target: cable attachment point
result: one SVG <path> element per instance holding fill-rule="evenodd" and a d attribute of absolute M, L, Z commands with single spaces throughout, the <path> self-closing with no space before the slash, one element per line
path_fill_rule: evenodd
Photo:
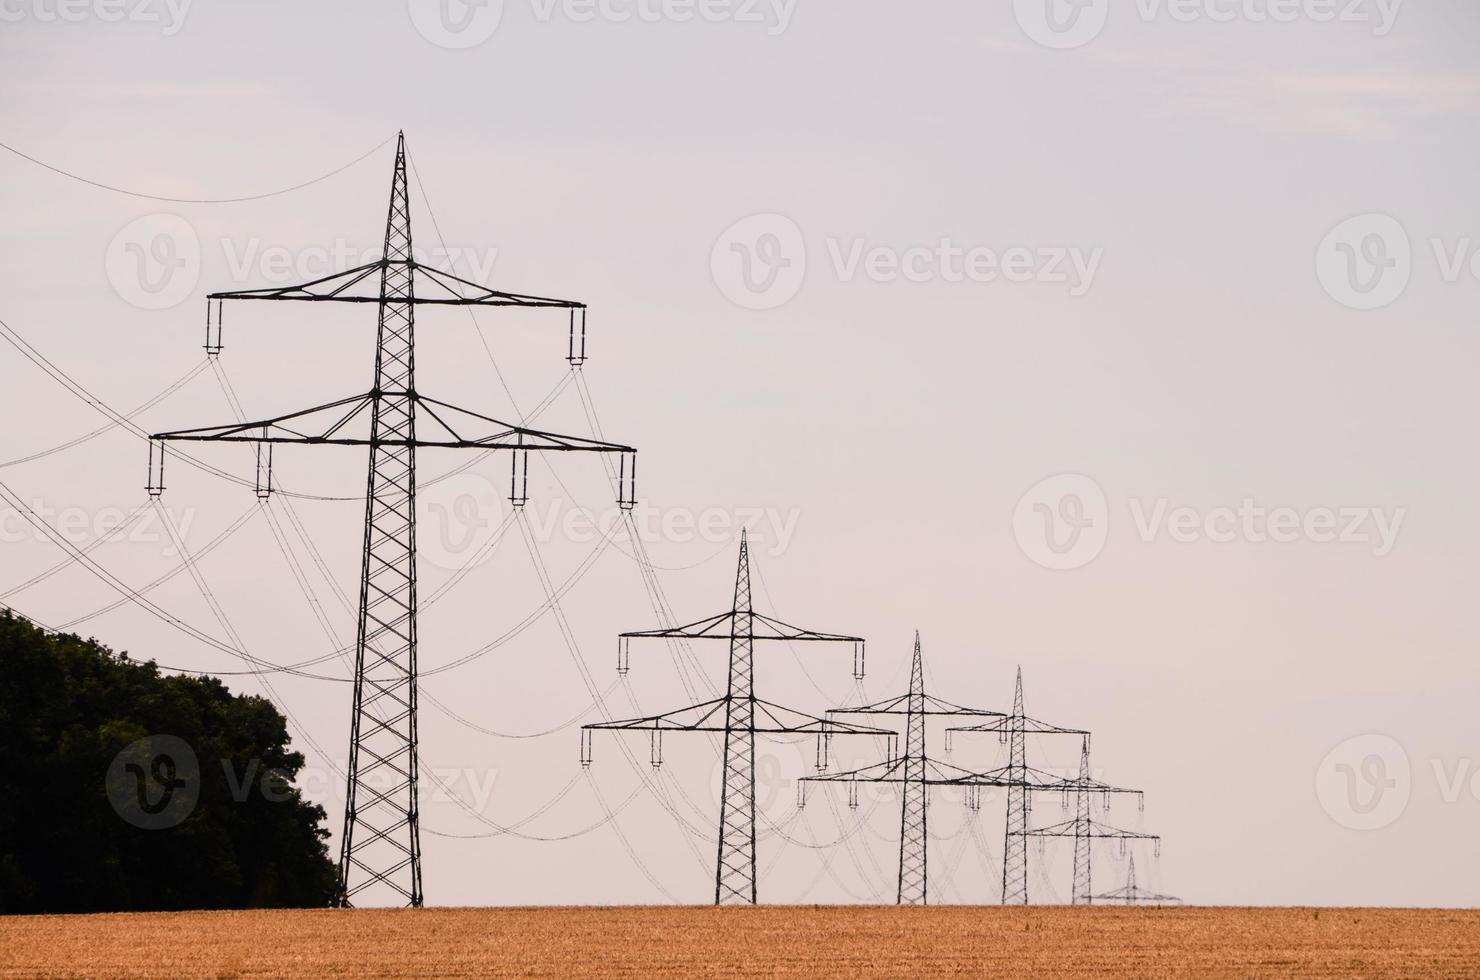
<path fill-rule="evenodd" d="M 522 508 L 528 501 L 528 478 L 529 452 L 524 449 L 516 449 L 511 454 L 511 468 L 510 501 L 515 508 Z"/>
<path fill-rule="evenodd" d="M 208 357 L 213 358 L 217 357 L 223 348 L 222 337 L 222 321 L 223 301 L 219 299 L 213 300 L 208 297 L 207 302 L 206 334 L 205 347 Z M 214 323 L 212 317 L 212 307 L 214 303 L 215 312 Z"/>
<path fill-rule="evenodd" d="M 273 452 L 273 443 L 264 441 L 256 443 L 256 483 L 255 487 L 256 495 L 259 500 L 265 500 L 269 498 L 273 490 L 272 462 Z M 267 433 L 265 426 L 262 433 L 265 440 Z"/>
<path fill-rule="evenodd" d="M 630 512 L 635 506 L 636 501 L 635 492 L 636 456 L 635 450 L 626 450 L 621 453 L 618 480 L 618 503 L 621 510 Z"/>
<path fill-rule="evenodd" d="M 587 310 L 585 306 L 571 307 L 570 314 L 570 326 L 568 352 L 567 360 L 572 367 L 580 367 L 586 360 L 586 318 Z"/>
<path fill-rule="evenodd" d="M 146 487 L 149 496 L 153 498 L 160 497 L 164 489 L 163 474 L 164 470 L 165 448 L 163 441 L 151 439 L 149 443 L 149 463 Z"/>

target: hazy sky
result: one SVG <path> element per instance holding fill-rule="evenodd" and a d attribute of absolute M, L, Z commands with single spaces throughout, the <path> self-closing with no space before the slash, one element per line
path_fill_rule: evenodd
<path fill-rule="evenodd" d="M 0 318 L 114 408 L 132 410 L 202 363 L 204 293 L 310 279 L 375 254 L 383 228 L 394 132 L 404 127 L 416 172 L 413 227 L 425 259 L 503 288 L 590 302 L 589 385 L 606 435 L 639 446 L 646 545 L 676 616 L 687 621 L 728 608 L 739 526 L 753 528 L 758 607 L 805 626 L 868 636 L 870 676 L 856 689 L 847 650 L 762 650 L 759 693 L 807 712 L 902 692 L 912 631 L 923 631 L 930 687 L 951 700 L 1005 710 L 1021 663 L 1031 715 L 1091 730 L 1101 777 L 1147 791 L 1145 812 L 1119 801 L 1105 819 L 1165 835 L 1161 860 L 1138 851 L 1141 880 L 1202 903 L 1472 905 L 1480 901 L 1477 618 L 1476 311 L 1480 293 L 1480 12 L 1469 0 L 1028 0 L 989 2 L 550 0 L 420 0 L 369 7 L 175 0 L 0 0 L 0 143 L 103 184 L 168 198 L 244 198 L 292 187 L 375 153 L 309 188 L 238 204 L 166 204 L 84 185 L 0 150 Z M 610 735 L 599 736 L 588 784 L 571 722 L 600 717 L 552 615 L 481 657 L 426 679 L 422 764 L 494 825 L 529 820 L 504 837 L 424 782 L 425 889 L 429 904 L 706 901 L 711 894 L 718 765 L 710 736 L 666 740 L 660 806 Z M 249 490 L 174 464 L 163 502 L 197 552 L 240 519 L 245 523 L 199 561 L 202 577 L 251 652 L 284 664 L 323 655 L 354 626 L 292 527 L 301 520 L 340 589 L 356 591 L 360 504 L 278 499 L 264 515 Z M 560 606 L 613 716 L 682 706 L 689 696 L 665 647 L 635 648 L 626 687 L 616 683 L 613 634 L 657 622 L 623 532 L 605 547 L 565 515 L 612 514 L 600 464 L 577 457 L 534 468 L 529 519 L 554 580 L 588 569 Z M 763 901 L 893 900 L 898 800 L 814 790 L 799 814 L 793 780 L 811 760 L 809 743 L 768 746 L 761 764 Z M 374 326 L 370 307 L 229 306 L 221 368 L 250 416 L 265 417 L 368 389 Z M 439 310 L 419 320 L 421 391 L 511 420 L 535 408 L 566 374 L 561 317 Z M 117 429 L 67 451 L 0 469 L 0 479 L 81 543 L 146 501 L 144 443 Z M 519 626 L 545 599 L 518 529 L 422 614 L 422 668 L 449 664 Z M 449 580 L 503 519 L 504 459 L 426 488 L 421 509 L 423 599 Z M 6 345 L 0 346 L 0 463 L 59 445 L 97 428 L 100 418 Z M 932 800 L 932 892 L 938 902 L 996 901 L 1001 800 L 974 818 L 944 792 Z M 344 682 L 271 678 L 337 836 L 350 691 Z M 171 666 L 230 671 L 240 664 L 126 605 L 72 627 Z M 363 453 L 324 447 L 280 451 L 278 477 L 290 490 L 352 498 L 363 489 Z M 118 598 L 74 567 L 0 600 L 57 627 Z M 153 514 L 92 554 L 139 588 L 178 563 Z M 139 417 L 150 431 L 231 421 L 232 411 L 211 368 Z M 61 558 L 5 509 L 1 593 Z M 190 575 L 178 574 L 148 595 L 203 632 L 226 636 Z M 1035 901 L 1068 897 L 1068 851 L 1030 848 Z M 589 435 L 575 387 L 565 386 L 538 424 Z M 1001 758 L 992 737 L 954 740 L 953 763 L 985 768 Z M 322 629 L 272 531 L 282 527 L 322 610 Z M 1065 739 L 1032 746 L 1043 767 L 1073 766 L 1079 746 Z M 1125 864 L 1113 846 L 1097 852 L 1097 888 L 1119 886 Z M 201 455 L 249 476 L 248 450 L 219 446 Z M 696 648 L 711 684 L 723 683 L 723 649 Z M 867 764 L 879 747 L 864 739 L 837 762 Z M 423 453 L 424 482 L 460 460 Z M 1043 798 L 1033 820 L 1060 820 L 1059 800 Z M 628 744 L 646 776 L 647 739 Z"/>

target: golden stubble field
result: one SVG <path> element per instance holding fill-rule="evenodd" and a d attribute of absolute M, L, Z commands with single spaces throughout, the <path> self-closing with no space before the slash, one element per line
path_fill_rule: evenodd
<path fill-rule="evenodd" d="M 924 909 L 880 907 L 586 908 L 208 912 L 0 918 L 0 976 L 105 977 L 461 976 L 578 977 L 852 977 L 991 976 L 1102 978 L 1211 977 L 1480 978 L 1480 911 L 1339 909 L 940 907 Z"/>

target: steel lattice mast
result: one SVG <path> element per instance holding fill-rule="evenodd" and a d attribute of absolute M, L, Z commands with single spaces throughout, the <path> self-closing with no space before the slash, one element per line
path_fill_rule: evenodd
<path fill-rule="evenodd" d="M 725 791 L 722 795 L 717 860 L 715 904 L 733 902 L 753 904 L 757 901 L 754 774 L 755 766 L 755 715 L 753 654 L 754 623 L 749 568 L 748 543 L 743 531 L 734 594 L 734 628 L 730 642 L 722 773 Z"/>
<path fill-rule="evenodd" d="M 374 385 L 369 392 L 266 420 L 162 433 L 151 437 L 149 492 L 162 493 L 166 441 L 253 442 L 258 448 L 257 493 L 262 497 L 272 492 L 272 447 L 279 443 L 363 446 L 369 449 L 346 799 L 339 869 L 338 905 L 347 906 L 373 885 L 415 908 L 423 903 L 418 797 L 416 529 L 416 460 L 421 447 L 511 452 L 511 501 L 518 507 L 526 498 L 528 455 L 530 451 L 578 451 L 620 454 L 619 504 L 631 508 L 636 454 L 631 447 L 527 429 L 421 395 L 415 384 L 415 309 L 419 305 L 555 308 L 569 310 L 569 359 L 574 366 L 585 360 L 585 304 L 497 291 L 418 263 L 413 252 L 404 134 L 398 137 L 382 257 L 375 262 L 296 286 L 214 293 L 208 297 L 207 352 L 214 357 L 222 350 L 222 304 L 226 300 L 376 303 L 378 314 Z"/>
<path fill-rule="evenodd" d="M 1027 828 L 1027 790 L 1022 778 L 1026 769 L 1026 738 L 1023 724 L 1024 712 L 1022 670 L 1018 666 L 1008 737 L 1009 743 L 1009 783 L 1007 789 L 1007 811 L 1003 858 L 1003 904 L 1028 904 L 1026 838 L 1022 835 Z"/>
<path fill-rule="evenodd" d="M 819 765 L 825 761 L 827 739 L 834 735 L 892 735 L 889 731 L 807 715 L 758 698 L 755 693 L 753 655 L 757 641 L 842 642 L 854 644 L 856 673 L 862 668 L 862 638 L 796 628 L 752 609 L 748 539 L 742 531 L 732 609 L 716 616 L 676 628 L 623 633 L 619 638 L 618 670 L 627 671 L 629 641 L 634 638 L 713 639 L 729 641 L 728 685 L 724 697 L 663 714 L 633 719 L 583 725 L 581 759 L 583 766 L 591 763 L 591 733 L 598 730 L 648 731 L 653 741 L 653 765 L 661 763 L 661 740 L 664 732 L 710 732 L 724 734 L 723 780 L 715 881 L 715 905 L 757 903 L 755 785 L 755 735 L 760 734 L 816 734 L 819 742 Z"/>
<path fill-rule="evenodd" d="M 1155 905 L 1181 904 L 1182 900 L 1177 897 L 1143 890 L 1138 887 L 1136 879 L 1134 856 L 1130 857 L 1127 883 L 1122 888 L 1094 896 L 1092 900 L 1105 904 L 1140 905 L 1144 904 Z"/>
<path fill-rule="evenodd" d="M 926 747 L 926 720 L 932 716 L 958 717 L 963 716 L 1002 718 L 1001 712 L 962 707 L 925 694 L 922 647 L 917 631 L 912 655 L 909 691 L 905 695 L 861 707 L 832 710 L 828 715 L 903 715 L 905 719 L 904 753 L 899 757 L 858 770 L 804 777 L 802 782 L 844 782 L 853 786 L 860 782 L 900 784 L 902 793 L 897 904 L 923 905 L 928 903 L 928 844 L 927 829 L 930 785 L 1002 785 L 1001 781 L 931 760 Z"/>
<path fill-rule="evenodd" d="M 1072 819 L 1039 828 L 1031 828 L 1024 831 L 1022 837 L 1055 838 L 1072 838 L 1074 845 L 1073 880 L 1071 894 L 1071 904 L 1092 904 L 1092 842 L 1097 839 L 1146 840 L 1155 841 L 1159 852 L 1160 840 L 1158 835 L 1119 829 L 1091 818 L 1091 797 L 1097 793 L 1104 795 L 1108 803 L 1109 793 L 1134 793 L 1140 798 L 1139 791 L 1105 785 L 1092 778 L 1089 761 L 1089 738 L 1084 738 L 1082 746 L 1079 777 L 1056 790 L 1065 795 L 1073 793 L 1075 814 Z"/>
<path fill-rule="evenodd" d="M 1059 734 L 1089 736 L 1086 730 L 1057 727 L 1026 716 L 1024 703 L 1022 671 L 1019 665 L 1016 675 L 1012 710 L 1009 715 L 978 725 L 951 729 L 952 732 L 995 732 L 1006 742 L 1009 748 L 1008 765 L 991 773 L 1007 791 L 1007 801 L 1004 840 L 1002 904 L 1028 904 L 1028 864 L 1025 834 L 1028 829 L 1029 793 L 1034 790 L 1060 790 L 1073 783 L 1029 766 L 1026 757 L 1026 736 L 1030 734 Z M 1115 788 L 1095 783 L 1096 790 L 1119 791 Z"/>
<path fill-rule="evenodd" d="M 927 904 L 928 843 L 927 832 L 928 790 L 924 782 L 926 757 L 924 684 L 920 637 L 917 630 L 913 652 L 906 721 L 905 756 L 905 780 L 902 789 L 901 831 L 897 904 Z"/>

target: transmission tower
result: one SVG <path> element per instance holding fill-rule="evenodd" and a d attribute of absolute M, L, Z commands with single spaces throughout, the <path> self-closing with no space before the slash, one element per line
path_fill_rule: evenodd
<path fill-rule="evenodd" d="M 222 350 L 222 308 L 225 300 L 369 303 L 377 306 L 379 320 L 371 391 L 266 420 L 161 433 L 151 437 L 149 493 L 162 493 L 166 442 L 248 442 L 257 445 L 257 493 L 264 497 L 272 492 L 272 451 L 276 443 L 368 447 L 369 453 L 345 809 L 339 868 L 338 905 L 348 906 L 372 885 L 415 908 L 423 902 L 418 800 L 417 675 L 416 450 L 434 448 L 511 452 L 510 500 L 519 507 L 527 498 L 529 452 L 594 452 L 620 455 L 619 504 L 632 507 L 635 452 L 632 447 L 528 429 L 421 395 L 415 384 L 414 310 L 421 305 L 551 308 L 569 311 L 568 359 L 574 366 L 585 361 L 585 304 L 496 291 L 419 263 L 413 253 L 404 134 L 398 136 L 382 257 L 374 262 L 295 286 L 213 293 L 208 296 L 206 349 L 213 358 Z"/>
<path fill-rule="evenodd" d="M 947 732 L 996 732 L 1009 749 L 1007 766 L 981 775 L 1000 780 L 995 785 L 1005 786 L 1007 799 L 1004 847 L 1002 902 L 1006 904 L 1028 904 L 1028 868 L 1026 833 L 1028 828 L 1029 794 L 1032 790 L 1062 790 L 1069 781 L 1028 765 L 1026 758 L 1026 735 L 1090 735 L 1086 730 L 1057 727 L 1034 719 L 1025 714 L 1023 691 L 1022 670 L 1018 667 L 1011 714 L 978 725 L 954 728 Z M 1107 786 L 1106 791 L 1119 791 Z"/>
<path fill-rule="evenodd" d="M 857 637 L 824 633 L 791 626 L 752 610 L 748 540 L 742 531 L 732 610 L 685 626 L 620 634 L 618 671 L 627 671 L 629 640 L 636 638 L 679 639 L 721 639 L 729 642 L 728 686 L 724 697 L 662 714 L 634 719 L 589 724 L 582 727 L 581 764 L 591 763 L 591 733 L 597 730 L 648 731 L 652 740 L 652 764 L 661 764 L 661 740 L 664 732 L 711 732 L 724 734 L 723 779 L 715 885 L 715 904 L 755 904 L 757 900 L 756 862 L 755 741 L 756 734 L 814 734 L 818 736 L 819 767 L 825 764 L 827 740 L 833 735 L 893 735 L 889 731 L 807 715 L 758 698 L 755 693 L 753 661 L 754 644 L 759 641 L 814 642 L 847 642 L 854 646 L 855 677 L 861 675 L 864 641 Z"/>
<path fill-rule="evenodd" d="M 1084 738 L 1078 778 L 1064 785 L 1060 790 L 1066 801 L 1072 792 L 1075 808 L 1075 817 L 1050 825 L 1024 831 L 1024 836 L 1041 838 L 1072 838 L 1074 843 L 1073 880 L 1071 895 L 1071 904 L 1092 904 L 1092 842 L 1097 839 L 1119 839 L 1123 848 L 1125 840 L 1153 840 L 1159 854 L 1160 840 L 1158 835 L 1122 830 L 1091 818 L 1091 797 L 1097 793 L 1102 794 L 1108 804 L 1109 793 L 1129 793 L 1138 791 L 1106 786 L 1090 778 L 1089 739 Z"/>
<path fill-rule="evenodd" d="M 999 712 L 962 707 L 925 694 L 921 642 L 917 631 L 913 651 L 909 689 L 906 694 L 866 706 L 829 710 L 828 715 L 903 715 L 905 719 L 905 748 L 903 756 L 853 771 L 804 777 L 802 782 L 844 782 L 854 789 L 857 783 L 900 783 L 902 792 L 897 904 L 925 905 L 928 899 L 928 859 L 927 826 L 930 785 L 1004 785 L 998 780 L 981 781 L 986 777 L 930 759 L 926 750 L 926 718 L 933 716 L 1005 717 Z M 850 793 L 850 805 L 857 795 Z"/>
<path fill-rule="evenodd" d="M 1182 904 L 1182 900 L 1176 897 L 1143 890 L 1138 887 L 1136 879 L 1134 855 L 1130 857 L 1127 884 L 1121 888 L 1093 897 L 1093 901 L 1105 904 L 1140 905 L 1157 905 Z"/>

